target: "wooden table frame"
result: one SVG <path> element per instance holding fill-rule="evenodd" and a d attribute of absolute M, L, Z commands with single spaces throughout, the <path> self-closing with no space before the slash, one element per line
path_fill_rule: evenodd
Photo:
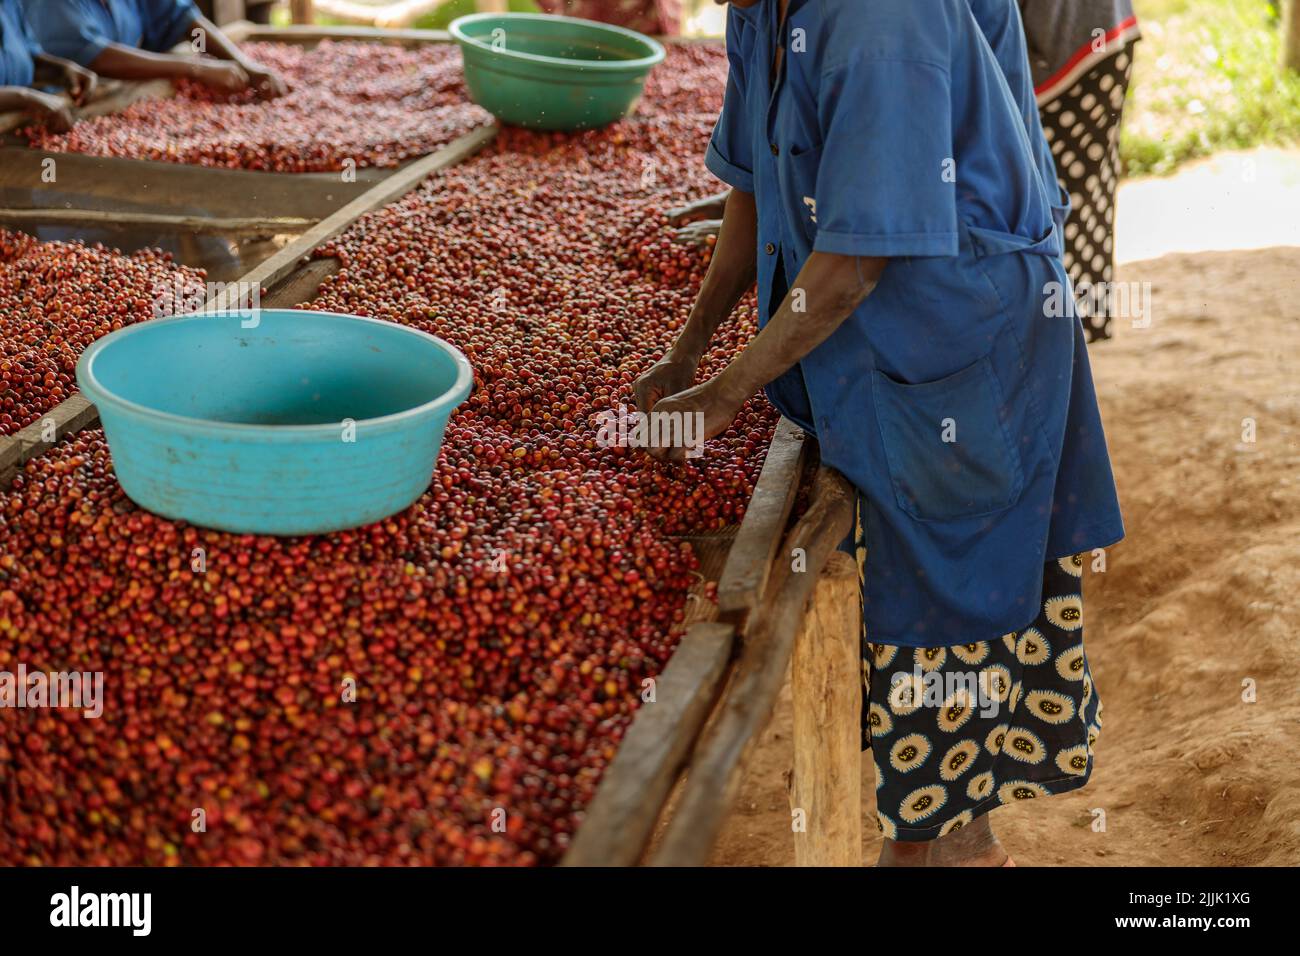
<path fill-rule="evenodd" d="M 852 528 L 855 492 L 837 472 L 814 466 L 810 438 L 784 418 L 778 424 L 753 495 L 718 576 L 717 616 L 691 624 L 656 684 L 655 702 L 643 705 L 633 719 L 561 865 L 701 865 L 706 863 L 742 781 L 745 762 L 769 717 L 793 661 L 795 759 L 790 786 L 796 864 L 857 865 L 861 851 L 860 763 L 860 617 L 856 566 L 837 546 Z M 245 275 L 239 285 L 264 287 L 263 307 L 289 307 L 312 298 L 338 262 L 311 258 L 311 253 L 367 213 L 397 200 L 430 176 L 475 154 L 496 136 L 495 124 L 478 128 L 381 180 Z M 0 486 L 6 486 L 23 465 L 65 437 L 97 423 L 95 407 L 77 393 L 13 436 L 0 436 Z M 358 32 L 299 27 L 294 34 L 302 43 Z M 797 492 L 816 469 L 804 515 L 790 524 Z M 259 38 L 266 30 L 248 25 L 236 32 L 240 39 Z M 218 295 L 207 306 L 220 309 L 231 304 Z M 651 846 L 657 827 L 663 838 Z"/>

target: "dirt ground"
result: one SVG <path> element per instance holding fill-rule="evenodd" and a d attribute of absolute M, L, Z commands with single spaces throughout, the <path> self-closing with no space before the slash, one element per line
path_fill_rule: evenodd
<path fill-rule="evenodd" d="M 1300 677 L 1295 668 L 1300 613 L 1300 248 L 1167 255 L 1121 266 L 1119 281 L 1152 283 L 1152 325 L 1142 330 L 1121 319 L 1112 341 L 1094 346 L 1091 354 L 1127 526 L 1127 539 L 1109 551 L 1105 574 L 1091 574 L 1085 583 L 1085 642 L 1105 711 L 1092 782 L 1081 791 L 997 809 L 991 820 L 1006 846 L 1021 865 L 1296 865 L 1300 863 Z M 783 773 L 791 764 L 789 685 L 761 742 L 713 860 L 716 865 L 790 865 L 794 861 Z M 863 861 L 873 862 L 878 851 L 871 760 L 863 756 Z M 1105 832 L 1092 829 L 1095 809 L 1105 810 Z M 1254 420 L 1255 441 L 1243 441 L 1244 419 Z"/>

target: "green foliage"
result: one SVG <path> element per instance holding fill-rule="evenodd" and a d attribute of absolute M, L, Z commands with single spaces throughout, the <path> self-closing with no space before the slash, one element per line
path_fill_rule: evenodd
<path fill-rule="evenodd" d="M 1278 5 L 1270 0 L 1139 0 L 1138 11 L 1144 37 L 1136 47 L 1134 76 L 1125 115 L 1121 147 L 1127 175 L 1168 173 L 1184 162 L 1219 150 L 1300 143 L 1300 73 L 1283 71 L 1280 66 L 1280 33 Z"/>

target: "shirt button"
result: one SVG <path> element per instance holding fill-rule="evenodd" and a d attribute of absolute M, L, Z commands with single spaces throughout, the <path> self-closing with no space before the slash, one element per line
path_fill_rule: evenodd
<path fill-rule="evenodd" d="M 773 243 L 769 242 L 765 244 L 764 250 L 766 254 L 771 255 L 775 253 L 775 247 Z"/>
<path fill-rule="evenodd" d="M 770 144 L 770 149 L 773 156 L 779 155 L 779 146 L 775 143 Z"/>

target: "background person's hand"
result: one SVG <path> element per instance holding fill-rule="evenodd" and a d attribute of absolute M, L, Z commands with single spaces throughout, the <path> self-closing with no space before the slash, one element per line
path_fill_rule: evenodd
<path fill-rule="evenodd" d="M 231 61 L 207 59 L 200 59 L 195 61 L 191 69 L 191 75 L 196 81 L 215 89 L 227 92 L 238 92 L 248 88 L 250 84 L 249 73 L 240 65 Z"/>
<path fill-rule="evenodd" d="M 98 76 L 93 72 L 72 61 L 66 61 L 65 76 L 70 95 L 76 105 L 82 106 L 91 100 L 98 85 Z"/>
<path fill-rule="evenodd" d="M 45 93 L 35 90 L 28 90 L 24 102 L 24 109 L 31 116 L 41 121 L 50 129 L 56 132 L 66 132 L 71 129 L 75 121 L 70 105 L 59 96 Z"/>
<path fill-rule="evenodd" d="M 717 377 L 663 399 L 654 406 L 652 414 L 658 418 L 660 424 L 651 433 L 664 437 L 665 443 L 646 450 L 655 458 L 666 461 L 683 461 L 691 450 L 701 448 L 705 441 L 725 432 L 738 415 L 746 397 L 728 394 L 721 378 Z M 702 418 L 702 431 L 694 425 L 690 434 L 691 444 L 687 444 L 684 423 L 689 415 Z M 671 419 L 664 416 L 680 413 L 680 419 Z"/>
<path fill-rule="evenodd" d="M 693 383 L 698 369 L 698 360 L 693 361 L 675 357 L 669 352 L 638 377 L 633 386 L 634 400 L 637 410 L 643 413 L 649 413 L 662 398 L 687 390 Z"/>
<path fill-rule="evenodd" d="M 248 63 L 243 66 L 249 78 L 250 84 L 261 99 L 271 99 L 283 96 L 288 92 L 288 86 L 282 77 L 274 71 L 255 63 Z"/>

